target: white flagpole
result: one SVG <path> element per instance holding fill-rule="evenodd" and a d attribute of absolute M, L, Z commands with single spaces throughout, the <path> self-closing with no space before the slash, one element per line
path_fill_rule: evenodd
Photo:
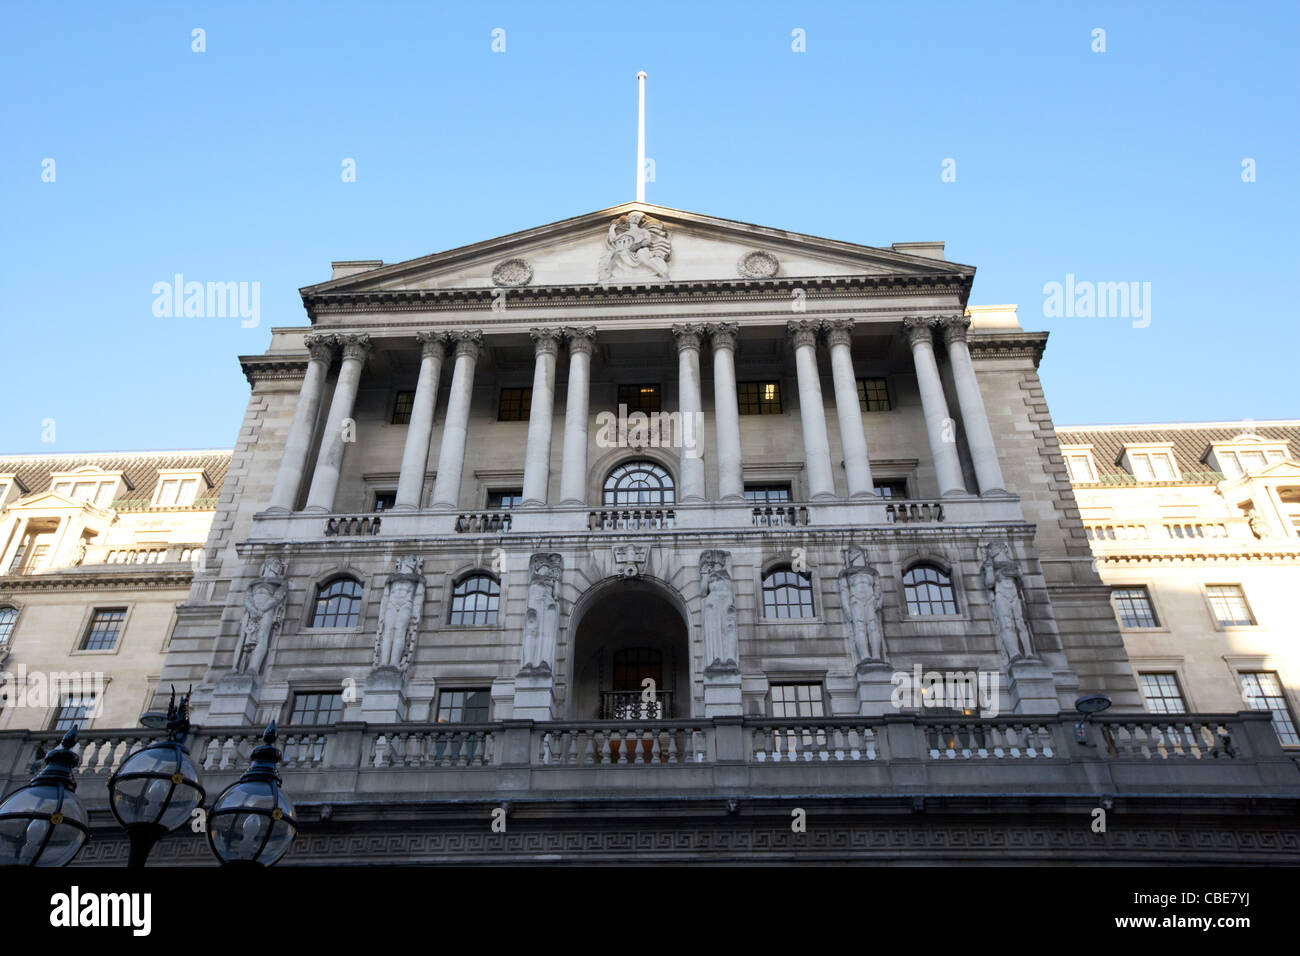
<path fill-rule="evenodd" d="M 645 82 L 647 75 L 643 70 L 637 74 L 639 87 L 638 136 L 636 186 L 636 202 L 645 202 Z"/>

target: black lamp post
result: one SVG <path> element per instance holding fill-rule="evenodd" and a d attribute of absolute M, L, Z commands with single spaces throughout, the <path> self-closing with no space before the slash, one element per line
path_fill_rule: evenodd
<path fill-rule="evenodd" d="M 89 840 L 89 832 L 86 811 L 75 794 L 76 784 L 73 772 L 80 760 L 74 749 L 78 737 L 75 724 L 64 736 L 59 747 L 51 749 L 44 757 L 44 766 L 27 785 L 9 796 L 0 805 L 0 865 L 18 865 L 59 867 L 68 864 Z"/>
<path fill-rule="evenodd" d="M 194 809 L 200 805 L 206 795 L 184 742 L 190 727 L 188 716 L 188 696 L 183 696 L 177 705 L 174 688 L 167 712 L 167 738 L 153 743 L 129 756 L 109 781 L 110 808 L 118 822 L 126 829 L 130 842 L 128 867 L 142 868 L 152 848 L 163 835 L 188 821 Z"/>
<path fill-rule="evenodd" d="M 282 754 L 275 746 L 276 728 L 273 721 L 263 735 L 264 744 L 253 751 L 251 765 L 242 777 L 219 795 L 208 816 L 207 832 L 211 849 L 222 865 L 271 866 L 281 858 L 296 835 L 297 826 L 292 805 L 280 788 L 282 782 L 275 768 Z"/>

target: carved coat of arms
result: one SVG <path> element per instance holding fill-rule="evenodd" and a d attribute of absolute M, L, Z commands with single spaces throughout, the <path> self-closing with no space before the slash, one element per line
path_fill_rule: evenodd
<path fill-rule="evenodd" d="M 645 275 L 647 270 L 662 280 L 668 280 L 668 261 L 671 255 L 671 243 L 665 226 L 660 222 L 636 210 L 616 219 L 610 224 L 606 241 L 607 249 L 599 263 L 599 283 L 608 285 L 621 275 Z"/>

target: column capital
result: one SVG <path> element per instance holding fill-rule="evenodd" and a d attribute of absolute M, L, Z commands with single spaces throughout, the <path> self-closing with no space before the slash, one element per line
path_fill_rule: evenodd
<path fill-rule="evenodd" d="M 483 341 L 483 333 L 479 330 L 458 330 L 450 334 L 450 341 L 454 346 L 456 359 L 465 355 L 476 360 L 481 352 Z"/>
<path fill-rule="evenodd" d="M 839 345 L 850 346 L 851 336 L 855 323 L 853 319 L 847 318 L 835 318 L 824 321 L 822 325 L 828 345 L 832 348 Z"/>
<path fill-rule="evenodd" d="M 564 333 L 570 354 L 593 354 L 596 335 L 596 326 L 587 327 L 568 327 L 564 329 Z"/>
<path fill-rule="evenodd" d="M 559 328 L 539 328 L 530 329 L 529 334 L 535 345 L 535 355 L 547 354 L 554 355 L 558 354 L 559 345 L 563 337 L 563 331 Z"/>
<path fill-rule="evenodd" d="M 909 316 L 904 318 L 903 325 L 906 334 L 912 347 L 922 344 L 932 344 L 932 333 L 938 321 L 934 316 Z"/>
<path fill-rule="evenodd" d="M 708 329 L 713 349 L 728 349 L 734 351 L 738 345 L 739 324 L 732 322 L 723 322 L 710 325 Z"/>
<path fill-rule="evenodd" d="M 329 333 L 313 333 L 305 336 L 304 342 L 309 352 L 310 360 L 323 362 L 328 365 L 332 360 L 337 343 L 337 336 Z"/>
<path fill-rule="evenodd" d="M 372 341 L 370 335 L 363 333 L 348 333 L 337 336 L 338 342 L 342 347 L 344 360 L 353 359 L 363 362 L 372 348 Z"/>
<path fill-rule="evenodd" d="M 417 332 L 416 336 L 421 346 L 421 357 L 435 357 L 440 359 L 444 357 L 447 344 L 450 338 L 449 334 L 444 331 L 425 330 Z"/>
<path fill-rule="evenodd" d="M 950 344 L 955 341 L 966 342 L 967 334 L 971 322 L 970 318 L 961 313 L 941 317 L 940 322 L 945 342 Z"/>
<path fill-rule="evenodd" d="M 796 348 L 801 348 L 807 346 L 815 348 L 817 335 L 821 327 L 821 321 L 810 319 L 802 319 L 800 320 L 788 320 L 787 325 L 787 331 L 793 340 Z"/>
<path fill-rule="evenodd" d="M 679 351 L 688 350 L 699 350 L 702 338 L 707 327 L 699 323 L 682 323 L 671 326 L 672 333 L 676 338 Z"/>

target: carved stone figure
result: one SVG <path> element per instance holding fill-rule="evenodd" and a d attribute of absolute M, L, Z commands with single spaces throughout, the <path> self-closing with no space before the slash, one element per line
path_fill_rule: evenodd
<path fill-rule="evenodd" d="M 886 661 L 882 619 L 883 593 L 879 574 L 871 567 L 863 550 L 857 547 L 850 547 L 843 552 L 845 568 L 837 575 L 844 619 L 857 665 Z"/>
<path fill-rule="evenodd" d="M 425 591 L 425 581 L 423 575 L 423 559 L 412 554 L 397 558 L 395 572 L 387 578 L 379 611 L 379 628 L 372 665 L 376 667 L 392 667 L 405 671 L 413 654 Z"/>
<path fill-rule="evenodd" d="M 606 240 L 607 250 L 599 261 L 599 280 L 603 285 L 612 282 L 617 268 L 641 273 L 647 267 L 660 279 L 669 279 L 667 262 L 671 255 L 671 243 L 664 225 L 638 211 L 633 211 L 611 223 Z"/>
<path fill-rule="evenodd" d="M 737 616 L 734 599 L 734 587 L 729 568 L 730 553 L 719 549 L 702 552 L 700 560 L 701 595 L 701 618 L 707 675 L 733 673 L 739 673 L 738 661 L 739 653 Z"/>
<path fill-rule="evenodd" d="M 557 553 L 541 553 L 532 555 L 529 566 L 528 602 L 525 616 L 521 674 L 551 675 L 557 645 L 559 622 L 559 589 L 563 566 L 562 556 Z"/>
<path fill-rule="evenodd" d="M 1031 634 L 1024 615 L 1020 587 L 1023 573 L 1005 543 L 993 542 L 985 547 L 985 557 L 981 567 L 981 581 L 990 592 L 996 633 L 1001 649 L 1009 662 L 1034 657 Z"/>
<path fill-rule="evenodd" d="M 1249 528 L 1256 539 L 1269 539 L 1270 533 L 1267 524 L 1254 508 L 1249 508 L 1246 513 Z"/>
<path fill-rule="evenodd" d="M 268 557 L 263 564 L 259 578 L 250 584 L 245 595 L 244 610 L 234 672 L 257 675 L 265 662 L 269 646 L 282 622 L 288 591 L 285 562 L 275 557 Z"/>

